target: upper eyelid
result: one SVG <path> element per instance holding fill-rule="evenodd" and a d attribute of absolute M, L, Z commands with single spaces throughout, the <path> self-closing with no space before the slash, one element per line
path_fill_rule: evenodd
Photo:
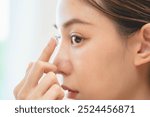
<path fill-rule="evenodd" d="M 71 41 L 73 36 L 80 38 L 82 40 L 86 39 L 82 36 L 74 35 L 71 36 Z"/>
<path fill-rule="evenodd" d="M 74 32 L 68 35 L 69 37 L 76 36 L 83 38 L 83 36 L 79 33 Z M 57 34 L 56 33 L 55 38 L 60 39 L 62 37 L 61 34 Z"/>
<path fill-rule="evenodd" d="M 75 36 L 76 36 L 84 40 L 85 39 L 89 39 L 87 38 L 81 34 L 79 33 L 72 33 L 74 34 L 70 35 L 70 37 Z"/>
<path fill-rule="evenodd" d="M 82 34 L 81 34 L 77 32 L 72 32 L 70 35 L 70 36 L 75 35 L 81 37 L 82 37 Z"/>

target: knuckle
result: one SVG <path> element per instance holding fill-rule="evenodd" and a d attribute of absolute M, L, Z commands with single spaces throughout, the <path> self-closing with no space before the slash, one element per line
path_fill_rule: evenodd
<path fill-rule="evenodd" d="M 34 67 L 40 70 L 43 70 L 43 66 L 42 61 L 38 61 L 40 60 L 36 61 L 34 64 Z"/>
<path fill-rule="evenodd" d="M 34 65 L 36 67 L 40 67 L 41 65 L 41 60 L 40 62 L 39 60 L 35 62 Z"/>
<path fill-rule="evenodd" d="M 52 84 L 58 83 L 57 82 L 57 80 L 55 76 L 53 75 L 54 76 L 50 75 L 50 80 Z"/>
<path fill-rule="evenodd" d="M 59 92 L 61 90 L 59 85 L 58 84 L 54 84 L 53 87 L 56 92 Z"/>
<path fill-rule="evenodd" d="M 55 91 L 58 92 L 60 91 L 60 87 L 56 84 L 55 84 L 52 86 Z"/>

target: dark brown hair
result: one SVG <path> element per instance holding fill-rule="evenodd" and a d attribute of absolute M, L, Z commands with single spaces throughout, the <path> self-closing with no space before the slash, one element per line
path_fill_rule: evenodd
<path fill-rule="evenodd" d="M 84 1 L 98 10 L 102 11 L 102 12 L 114 20 L 119 27 L 120 32 L 126 35 L 129 35 L 141 29 L 142 26 L 150 22 L 150 0 L 86 0 Z"/>

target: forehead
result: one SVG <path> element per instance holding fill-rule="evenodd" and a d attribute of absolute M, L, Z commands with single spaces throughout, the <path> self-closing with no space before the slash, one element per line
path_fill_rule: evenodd
<path fill-rule="evenodd" d="M 58 26 L 62 26 L 64 23 L 65 22 L 71 19 L 78 19 L 88 22 L 95 24 L 97 24 L 101 19 L 102 21 L 102 14 L 98 11 L 97 11 L 91 6 L 86 3 L 85 0 L 58 0 L 56 15 L 56 23 Z"/>

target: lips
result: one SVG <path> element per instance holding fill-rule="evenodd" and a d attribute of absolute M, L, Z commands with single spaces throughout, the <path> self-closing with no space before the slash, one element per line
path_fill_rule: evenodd
<path fill-rule="evenodd" d="M 64 85 L 62 85 L 62 87 L 63 89 L 68 91 L 67 98 L 74 99 L 76 99 L 77 95 L 79 92 L 80 91 L 74 90 Z"/>

